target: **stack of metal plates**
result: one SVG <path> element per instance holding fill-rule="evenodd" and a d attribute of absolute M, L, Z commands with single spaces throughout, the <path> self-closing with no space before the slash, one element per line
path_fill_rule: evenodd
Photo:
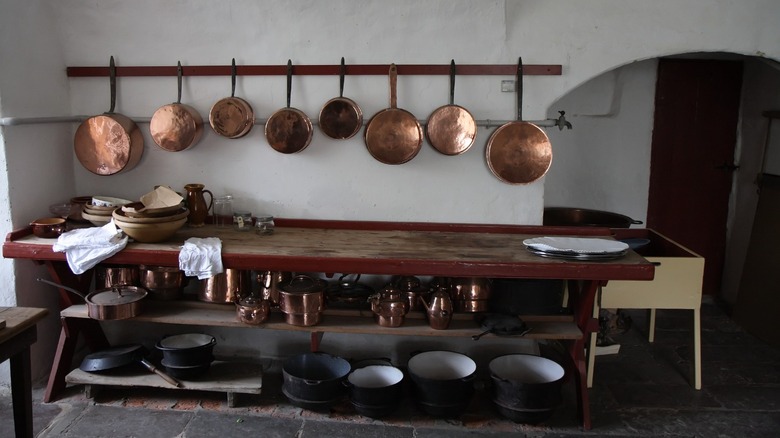
<path fill-rule="evenodd" d="M 538 237 L 524 240 L 526 249 L 536 255 L 543 257 L 556 258 L 570 260 L 578 260 L 595 261 L 616 259 L 624 256 L 627 252 L 629 248 L 628 244 L 610 239 L 569 237 Z"/>

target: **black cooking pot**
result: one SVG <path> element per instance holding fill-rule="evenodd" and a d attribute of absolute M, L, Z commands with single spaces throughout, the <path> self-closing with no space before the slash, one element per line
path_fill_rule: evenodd
<path fill-rule="evenodd" d="M 430 415 L 441 417 L 453 417 L 461 414 L 467 407 L 474 393 L 473 383 L 475 378 L 476 364 L 472 359 L 463 354 L 447 351 L 427 351 L 415 355 L 408 361 L 408 371 L 413 384 L 415 398 L 421 409 Z"/>
<path fill-rule="evenodd" d="M 490 372 L 493 385 L 493 401 L 500 414 L 516 422 L 535 424 L 543 421 L 549 418 L 562 401 L 561 386 L 565 373 L 563 367 L 553 360 L 538 356 L 525 354 L 511 354 L 498 357 L 492 360 L 489 365 Z"/>
<path fill-rule="evenodd" d="M 545 207 L 543 214 L 543 226 L 585 226 L 615 228 L 628 228 L 632 225 L 644 223 L 621 214 L 604 211 L 579 208 L 559 207 Z"/>
<path fill-rule="evenodd" d="M 390 365 L 371 365 L 356 369 L 349 374 L 346 383 L 349 389 L 350 399 L 357 412 L 362 415 L 373 418 L 383 417 L 395 411 L 403 397 L 403 372 L 399 369 Z"/>
<path fill-rule="evenodd" d="M 346 387 L 343 383 L 352 368 L 348 361 L 340 357 L 321 352 L 312 352 L 290 357 L 283 364 L 283 384 L 282 391 L 292 404 L 306 409 L 317 410 L 325 409 L 344 395 Z"/>
<path fill-rule="evenodd" d="M 214 360 L 213 349 L 216 343 L 216 339 L 212 335 L 197 333 L 188 333 L 186 334 L 174 335 L 163 338 L 156 344 L 156 348 L 163 353 L 163 359 L 165 367 L 194 367 L 209 364 Z"/>

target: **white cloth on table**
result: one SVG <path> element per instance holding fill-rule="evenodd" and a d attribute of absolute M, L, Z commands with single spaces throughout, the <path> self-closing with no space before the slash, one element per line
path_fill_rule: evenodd
<path fill-rule="evenodd" d="M 220 239 L 215 237 L 203 238 L 197 238 L 193 237 L 186 240 L 179 253 L 179 268 L 188 276 L 197 276 L 199 280 L 206 279 L 223 272 L 223 266 L 221 256 L 222 243 Z"/>
<path fill-rule="evenodd" d="M 68 265 L 73 273 L 79 275 L 94 267 L 100 262 L 114 255 L 126 247 L 129 238 L 117 227 L 112 220 L 102 227 L 95 227 L 75 229 L 64 233 L 58 237 L 57 241 L 52 248 L 54 252 L 65 252 Z"/>

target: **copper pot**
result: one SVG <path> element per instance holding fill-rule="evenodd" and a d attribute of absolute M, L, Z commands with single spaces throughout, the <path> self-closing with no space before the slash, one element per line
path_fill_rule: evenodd
<path fill-rule="evenodd" d="M 375 315 L 378 325 L 385 327 L 398 327 L 403 324 L 405 316 L 409 310 L 409 304 L 405 294 L 392 286 L 387 286 L 378 293 L 369 298 L 371 308 Z"/>
<path fill-rule="evenodd" d="M 144 141 L 142 133 L 136 124 L 130 118 L 114 112 L 116 97 L 116 77 L 114 59 L 112 55 L 109 68 L 111 101 L 109 111 L 101 115 L 90 117 L 77 127 L 74 139 L 74 148 L 78 161 L 89 171 L 98 175 L 111 175 L 130 170 L 136 166 L 142 157 L 144 149 Z"/>
<path fill-rule="evenodd" d="M 270 310 L 270 306 L 268 301 L 256 297 L 250 296 L 236 302 L 236 311 L 237 319 L 245 324 L 254 325 L 259 325 L 267 320 Z"/>
<path fill-rule="evenodd" d="M 131 318 L 137 316 L 142 313 L 142 305 L 141 301 L 146 297 L 147 293 L 144 289 L 134 286 L 116 286 L 109 288 L 96 290 L 86 295 L 75 289 L 43 279 L 39 278 L 37 280 L 60 288 L 73 293 L 83 298 L 86 303 L 89 317 L 98 320 L 118 320 Z"/>
<path fill-rule="evenodd" d="M 325 281 L 317 279 L 304 275 L 297 275 L 293 279 L 286 283 L 279 285 L 279 306 L 281 311 L 287 314 L 304 314 L 320 312 L 324 309 L 324 293 L 327 284 Z"/>
<path fill-rule="evenodd" d="M 421 149 L 423 138 L 422 128 L 414 115 L 403 109 L 397 108 L 396 86 L 397 82 L 397 68 L 395 64 L 391 64 L 389 71 L 390 93 L 390 107 L 375 114 L 369 121 L 365 130 L 365 141 L 368 151 L 374 158 L 383 163 L 396 165 L 406 163 L 415 157 Z"/>
<path fill-rule="evenodd" d="M 290 106 L 292 82 L 292 65 L 291 60 L 288 60 L 287 71 L 287 106 L 277 111 L 266 121 L 265 130 L 265 134 L 267 141 L 272 148 L 281 153 L 290 154 L 299 152 L 303 150 L 310 144 L 313 134 L 311 121 L 306 114 L 299 110 Z"/>
<path fill-rule="evenodd" d="M 150 122 L 150 130 L 152 138 L 159 147 L 167 151 L 176 152 L 185 150 L 195 145 L 202 136 L 203 128 L 203 121 L 201 115 L 192 107 L 181 103 L 182 73 L 182 67 L 179 61 L 177 70 L 178 84 L 178 97 L 175 103 L 162 106 L 155 111 Z"/>
<path fill-rule="evenodd" d="M 211 128 L 219 135 L 232 139 L 240 138 L 248 134 L 254 124 L 254 114 L 253 109 L 249 103 L 245 100 L 235 96 L 236 76 L 236 72 L 235 57 L 232 61 L 231 88 L 231 96 L 217 101 L 212 107 L 209 114 L 209 120 Z"/>
<path fill-rule="evenodd" d="M 106 266 L 98 265 L 95 270 L 95 289 L 101 289 L 110 288 L 114 286 L 131 285 L 139 285 L 139 267 L 134 265 L 132 266 Z"/>
<path fill-rule="evenodd" d="M 486 159 L 491 172 L 501 181 L 512 184 L 526 184 L 534 182 L 546 174 L 550 167 L 552 160 L 552 148 L 549 139 L 544 131 L 535 124 L 522 121 L 522 59 L 519 59 L 516 83 L 517 93 L 517 121 L 507 123 L 496 129 L 489 137 L 486 148 Z"/>
<path fill-rule="evenodd" d="M 454 95 L 456 68 L 454 60 L 452 60 L 450 74 L 450 95 L 449 104 L 438 108 L 429 116 L 426 126 L 426 135 L 430 144 L 439 152 L 446 155 L 458 155 L 464 153 L 473 145 L 477 132 L 477 125 L 475 119 L 467 109 L 454 104 Z"/>
<path fill-rule="evenodd" d="M 488 300 L 491 296 L 491 282 L 489 278 L 471 277 L 466 277 L 464 278 L 454 278 L 451 285 L 453 298 L 458 301 L 473 300 Z"/>
<path fill-rule="evenodd" d="M 150 298 L 160 300 L 171 300 L 180 298 L 183 292 L 183 288 L 186 284 L 187 280 L 185 274 L 177 267 L 155 266 L 150 266 L 140 265 L 139 270 L 140 277 L 139 284 L 148 291 Z"/>
<path fill-rule="evenodd" d="M 200 287 L 198 299 L 202 301 L 214 303 L 233 303 L 243 296 L 248 294 L 250 282 L 248 276 L 247 271 L 229 268 L 224 270 L 224 272 L 200 281 Z"/>
<path fill-rule="evenodd" d="M 363 124 L 363 114 L 361 108 L 353 100 L 343 97 L 344 81 L 346 70 L 343 56 L 341 59 L 340 80 L 340 92 L 339 96 L 328 101 L 321 110 L 319 116 L 319 128 L 326 135 L 334 139 L 347 139 L 351 138 L 359 132 Z"/>
<path fill-rule="evenodd" d="M 313 326 L 319 324 L 321 318 L 322 312 L 316 311 L 317 312 L 297 313 L 285 313 L 285 322 L 290 325 L 299 326 Z"/>
<path fill-rule="evenodd" d="M 289 282 L 293 278 L 293 274 L 290 272 L 268 271 L 261 271 L 257 273 L 257 281 L 260 287 L 260 296 L 265 300 L 269 301 L 269 304 L 273 306 L 278 306 L 280 301 L 279 296 L 279 285 Z"/>
<path fill-rule="evenodd" d="M 483 312 L 487 312 L 489 309 L 489 300 L 461 300 L 456 302 L 456 307 L 459 312 L 474 313 Z"/>

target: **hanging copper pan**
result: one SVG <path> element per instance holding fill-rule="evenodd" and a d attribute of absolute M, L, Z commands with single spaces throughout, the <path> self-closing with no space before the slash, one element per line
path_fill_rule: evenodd
<path fill-rule="evenodd" d="M 348 98 L 343 97 L 344 82 L 346 70 L 343 56 L 341 59 L 340 80 L 340 92 L 339 96 L 328 101 L 321 110 L 319 116 L 319 129 L 329 137 L 336 139 L 349 139 L 359 132 L 363 124 L 363 114 L 361 109 L 356 102 Z"/>
<path fill-rule="evenodd" d="M 231 85 L 231 96 L 218 100 L 212 107 L 209 114 L 209 119 L 210 125 L 215 132 L 220 135 L 232 139 L 236 139 L 245 136 L 252 129 L 254 122 L 254 114 L 253 109 L 247 101 L 239 97 L 235 97 L 236 75 L 235 57 L 232 62 Z"/>
<path fill-rule="evenodd" d="M 467 151 L 473 145 L 477 131 L 477 125 L 475 119 L 467 109 L 454 104 L 454 95 L 456 68 L 452 59 L 450 73 L 450 95 L 449 104 L 437 108 L 429 117 L 426 126 L 426 133 L 429 143 L 439 152 L 446 155 L 458 155 Z"/>
<path fill-rule="evenodd" d="M 270 146 L 277 151 L 286 154 L 290 154 L 299 152 L 303 150 L 310 144 L 313 134 L 311 121 L 306 114 L 299 110 L 290 106 L 292 79 L 292 62 L 288 59 L 287 70 L 287 106 L 275 112 L 267 121 L 265 127 L 265 136 Z"/>
<path fill-rule="evenodd" d="M 111 101 L 109 111 L 101 115 L 91 117 L 84 121 L 77 129 L 74 139 L 75 154 L 82 165 L 91 172 L 98 175 L 111 175 L 130 170 L 135 167 L 140 160 L 144 150 L 144 141 L 142 133 L 136 124 L 130 118 L 114 112 L 116 96 L 116 76 L 114 60 L 112 55 L 109 70 Z"/>
<path fill-rule="evenodd" d="M 486 150 L 486 157 L 489 168 L 496 177 L 504 182 L 512 184 L 526 184 L 534 182 L 546 174 L 552 162 L 552 148 L 549 139 L 544 131 L 535 124 L 522 121 L 522 78 L 523 70 L 521 57 L 518 64 L 516 83 L 517 97 L 517 121 L 506 123 L 495 130 L 488 139 Z"/>
<path fill-rule="evenodd" d="M 369 121 L 365 130 L 365 142 L 368 150 L 374 158 L 385 164 L 403 164 L 414 158 L 420 150 L 423 139 L 422 128 L 414 115 L 403 109 L 397 108 L 396 86 L 397 82 L 397 68 L 395 64 L 391 64 L 389 71 L 390 93 L 390 107 L 375 114 Z"/>
<path fill-rule="evenodd" d="M 165 105 L 157 109 L 153 115 L 150 124 L 151 135 L 156 144 L 166 151 L 177 152 L 185 150 L 195 145 L 203 134 L 203 120 L 199 113 L 192 107 L 181 103 L 182 73 L 182 66 L 178 61 L 177 78 L 178 87 L 177 102 Z"/>

